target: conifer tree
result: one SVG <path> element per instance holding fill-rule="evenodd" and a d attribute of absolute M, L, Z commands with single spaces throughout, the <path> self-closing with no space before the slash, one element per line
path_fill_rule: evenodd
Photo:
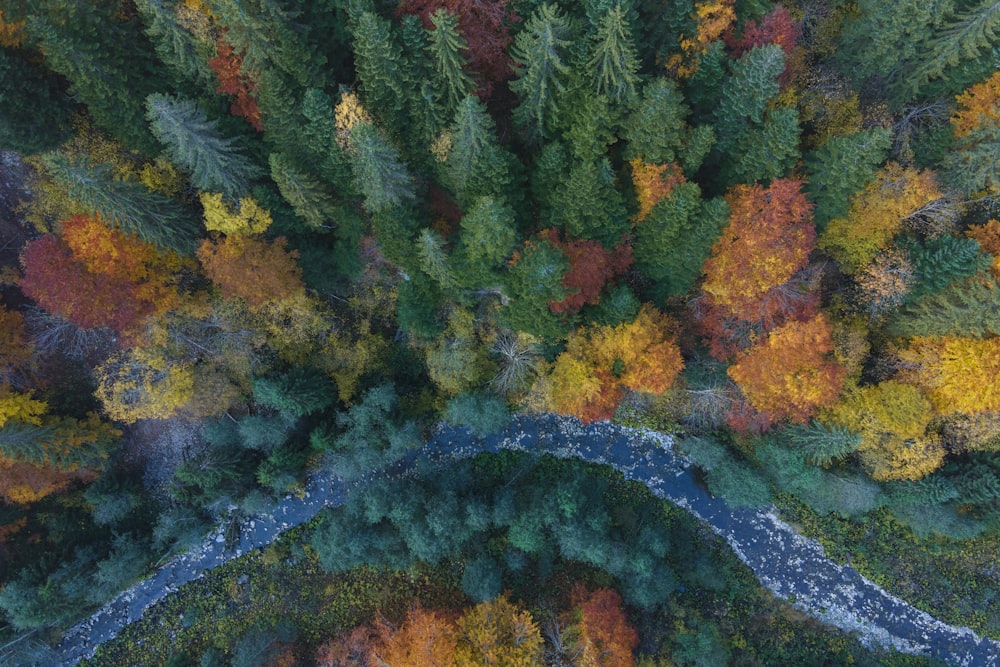
<path fill-rule="evenodd" d="M 252 180 L 261 174 L 261 170 L 246 157 L 234 138 L 223 136 L 217 123 L 211 120 L 191 101 L 155 93 L 147 99 L 148 116 L 153 132 L 165 146 L 173 162 L 181 168 L 189 172 L 194 186 L 200 190 L 210 192 L 222 192 L 234 201 L 246 195 Z"/>
<path fill-rule="evenodd" d="M 954 335 L 980 338 L 1000 335 L 1000 287 L 994 278 L 980 275 L 969 279 L 955 282 L 944 290 L 915 299 L 901 309 L 889 322 L 885 330 L 896 336 L 937 336 Z"/>
<path fill-rule="evenodd" d="M 54 153 L 44 157 L 42 163 L 57 182 L 67 189 L 69 196 L 124 231 L 163 248 L 190 253 L 199 231 L 197 217 L 184 210 L 178 203 L 158 193 L 152 192 L 142 184 L 113 178 L 110 164 L 92 165 L 86 158 L 78 157 L 72 161 L 64 154 Z"/>
<path fill-rule="evenodd" d="M 351 130 L 350 139 L 350 149 L 354 159 L 351 164 L 354 170 L 356 188 L 364 195 L 366 209 L 372 213 L 382 213 L 414 199 L 415 195 L 413 180 L 405 163 L 402 162 L 395 148 L 370 123 L 360 123 Z"/>
<path fill-rule="evenodd" d="M 570 22 L 559 11 L 558 6 L 551 4 L 543 4 L 532 14 L 524 28 L 516 35 L 511 51 L 516 79 L 510 83 L 511 90 L 517 94 L 521 100 L 514 112 L 514 121 L 532 136 L 537 137 L 545 136 L 548 122 L 558 113 L 557 99 L 565 92 L 570 69 L 564 60 L 571 44 Z"/>
<path fill-rule="evenodd" d="M 70 116 L 72 107 L 69 96 L 64 93 L 62 83 L 43 67 L 31 60 L 26 52 L 19 50 L 0 48 L 0 79 L 5 83 L 0 89 L 0 146 L 27 155 L 53 149 L 70 137 Z"/>
<path fill-rule="evenodd" d="M 499 270 L 510 257 L 517 240 L 514 212 L 505 203 L 492 197 L 480 197 L 460 220 L 461 229 L 457 246 L 454 254 L 456 279 L 465 288 L 487 288 L 500 284 Z"/>
<path fill-rule="evenodd" d="M 364 11 L 359 15 L 351 18 L 350 25 L 353 36 L 353 49 L 358 80 L 366 107 L 383 123 L 397 133 L 404 134 L 406 123 L 404 115 L 412 86 L 404 77 L 408 67 L 397 37 L 388 21 L 369 11 Z"/>
<path fill-rule="evenodd" d="M 821 146 L 804 157 L 808 178 L 806 193 L 815 206 L 814 219 L 820 231 L 824 231 L 829 220 L 843 217 L 847 212 L 851 197 L 862 189 L 874 176 L 878 165 L 884 160 L 891 143 L 891 132 L 885 128 L 877 127 L 848 134 L 831 137 Z"/>
<path fill-rule="evenodd" d="M 514 207 L 522 197 L 517 180 L 519 164 L 516 158 L 497 143 L 494 121 L 487 111 L 485 105 L 473 96 L 468 96 L 459 105 L 450 133 L 451 147 L 445 163 L 446 181 L 455 194 L 459 205 L 470 205 L 477 197 L 484 196 L 502 197 Z"/>
<path fill-rule="evenodd" d="M 178 22 L 176 3 L 172 0 L 136 0 L 136 8 L 146 24 L 145 31 L 153 43 L 158 56 L 172 71 L 178 81 L 191 81 L 206 91 L 215 91 L 215 78 L 207 63 L 214 55 L 207 41 L 198 40 Z"/>
<path fill-rule="evenodd" d="M 595 34 L 592 55 L 588 65 L 592 73 L 594 88 L 598 94 L 606 95 L 616 102 L 631 101 L 635 98 L 635 87 L 638 82 L 639 63 L 631 37 L 631 29 L 625 12 L 620 3 L 606 11 L 599 23 Z"/>
<path fill-rule="evenodd" d="M 292 161 L 280 153 L 273 153 L 270 157 L 271 176 L 285 200 L 291 205 L 296 214 L 302 218 L 310 227 L 317 229 L 325 227 L 336 220 L 337 207 L 332 195 L 326 187 L 310 175 L 302 172 L 292 165 Z"/>
<path fill-rule="evenodd" d="M 434 30 L 430 31 L 430 40 L 429 51 L 434 63 L 434 69 L 441 89 L 440 93 L 446 114 L 454 113 L 459 103 L 475 90 L 475 83 L 469 74 L 464 71 L 465 61 L 464 52 L 468 49 L 465 40 L 457 30 L 458 18 L 453 14 L 441 8 L 430 15 L 430 19 L 434 26 Z"/>
<path fill-rule="evenodd" d="M 677 161 L 686 143 L 687 133 L 686 119 L 690 112 L 676 83 L 667 77 L 658 77 L 643 85 L 640 102 L 625 124 L 625 137 L 628 143 L 625 155 L 628 159 L 639 158 L 648 163 L 668 163 Z"/>

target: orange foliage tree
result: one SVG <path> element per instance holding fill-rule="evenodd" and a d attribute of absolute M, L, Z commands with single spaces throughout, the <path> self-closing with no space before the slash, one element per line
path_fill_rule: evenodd
<path fill-rule="evenodd" d="M 638 633 L 629 623 L 623 609 L 622 597 L 614 589 L 602 588 L 589 593 L 583 585 L 578 583 L 574 587 L 571 598 L 574 609 L 561 619 L 572 629 L 568 634 L 574 638 L 573 652 L 577 657 L 573 664 L 582 667 L 631 667 L 635 664 L 634 652 L 639 643 Z"/>
<path fill-rule="evenodd" d="M 846 370 L 830 359 L 833 348 L 832 329 L 821 314 L 807 321 L 793 321 L 771 331 L 766 340 L 741 353 L 727 371 L 747 397 L 752 406 L 773 421 L 787 418 L 794 423 L 806 423 L 819 408 L 828 406 L 836 400 L 843 386 Z"/>
<path fill-rule="evenodd" d="M 567 296 L 560 301 L 550 302 L 549 307 L 552 312 L 559 313 L 575 314 L 585 305 L 599 303 L 601 289 L 612 279 L 628 270 L 632 263 L 632 248 L 623 242 L 611 250 L 607 250 L 597 241 L 576 239 L 561 241 L 558 230 L 550 229 L 540 235 L 565 253 L 569 262 L 569 268 L 561 280 Z"/>
<path fill-rule="evenodd" d="M 719 39 L 729 30 L 736 19 L 735 0 L 708 0 L 695 3 L 694 18 L 696 22 L 696 33 L 691 36 L 681 35 L 680 44 L 683 55 L 675 54 L 666 62 L 666 68 L 675 73 L 680 78 L 688 78 L 697 73 L 701 56 L 706 52 L 710 44 Z"/>
<path fill-rule="evenodd" d="M 374 631 L 370 626 L 363 625 L 355 628 L 350 632 L 339 637 L 325 641 L 317 648 L 315 659 L 316 667 L 373 667 L 372 650 Z"/>
<path fill-rule="evenodd" d="M 62 223 L 61 237 L 46 235 L 26 245 L 21 257 L 24 274 L 21 284 L 23 292 L 44 308 L 83 328 L 106 326 L 121 334 L 131 334 L 147 318 L 174 308 L 180 302 L 176 287 L 176 274 L 185 264 L 174 252 L 165 252 L 135 237 L 107 227 L 96 217 L 74 216 Z"/>
<path fill-rule="evenodd" d="M 233 100 L 231 104 L 230 111 L 233 115 L 242 117 L 258 131 L 262 131 L 261 114 L 257 101 L 253 96 L 255 84 L 242 70 L 243 56 L 234 52 L 234 48 L 224 40 L 224 30 L 217 40 L 217 56 L 209 61 L 208 65 L 216 75 L 218 82 L 217 92 L 232 96 Z"/>
<path fill-rule="evenodd" d="M 1000 411 L 1000 384 L 996 381 L 1000 373 L 1000 338 L 914 337 L 907 349 L 900 351 L 900 358 L 910 366 L 900 373 L 901 380 L 910 382 L 924 390 L 931 402 L 939 413 L 961 413 L 972 414 Z"/>
<path fill-rule="evenodd" d="M 986 124 L 1000 124 L 1000 70 L 987 79 L 969 88 L 964 92 L 956 97 L 958 108 L 951 120 L 954 133 L 958 137 L 966 136 L 975 129 Z"/>
<path fill-rule="evenodd" d="M 677 163 L 655 164 L 644 163 L 640 158 L 635 158 L 630 163 L 632 170 L 632 178 L 639 205 L 639 210 L 635 217 L 635 222 L 641 222 L 646 218 L 658 202 L 669 196 L 676 186 L 685 182 L 683 171 Z"/>
<path fill-rule="evenodd" d="M 597 326 L 586 332 L 574 332 L 568 339 L 566 351 L 559 355 L 548 379 L 550 407 L 559 412 L 575 415 L 586 422 L 610 418 L 627 389 L 658 394 L 667 390 L 683 367 L 683 360 L 673 337 L 673 322 L 649 304 L 643 306 L 635 320 L 615 327 Z"/>
<path fill-rule="evenodd" d="M 979 225 L 972 225 L 966 232 L 966 236 L 975 240 L 979 243 L 982 249 L 992 255 L 993 259 L 991 266 L 992 273 L 996 276 L 1000 276 L 1000 221 L 993 219 L 989 219 L 986 223 Z"/>
<path fill-rule="evenodd" d="M 816 238 L 811 216 L 812 206 L 801 191 L 802 181 L 778 178 L 767 189 L 757 184 L 734 186 L 726 196 L 731 210 L 730 220 L 720 239 L 713 246 L 712 255 L 704 264 L 703 297 L 695 302 L 694 318 L 703 334 L 708 337 L 712 355 L 719 359 L 727 359 L 773 328 L 793 319 L 809 319 L 817 312 L 818 300 L 814 282 L 819 277 L 804 271 Z"/>
<path fill-rule="evenodd" d="M 403 623 L 397 629 L 382 620 L 375 624 L 375 637 L 372 652 L 376 664 L 393 665 L 405 665 L 409 667 L 440 667 L 454 664 L 457 641 L 455 624 L 443 613 L 435 610 L 425 610 L 418 606 L 409 610 Z"/>
<path fill-rule="evenodd" d="M 732 29 L 726 34 L 725 40 L 733 58 L 737 59 L 745 53 L 755 48 L 771 44 L 779 45 L 787 57 L 792 55 L 801 32 L 801 26 L 791 16 L 787 7 L 778 3 L 774 9 L 762 18 L 760 24 L 751 19 L 743 26 L 742 35 L 737 39 Z M 783 86 L 789 82 L 794 60 L 786 57 L 785 71 L 781 75 L 780 80 Z"/>
<path fill-rule="evenodd" d="M 267 303 L 304 295 L 305 289 L 301 279 L 301 271 L 296 262 L 298 251 L 287 251 L 285 239 L 280 237 L 271 242 L 243 236 L 229 236 L 216 240 L 204 240 L 196 252 L 206 274 L 226 298 L 241 298 L 252 308 L 260 308 Z"/>

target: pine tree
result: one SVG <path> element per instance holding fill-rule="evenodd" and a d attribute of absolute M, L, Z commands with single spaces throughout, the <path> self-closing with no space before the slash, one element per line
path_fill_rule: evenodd
<path fill-rule="evenodd" d="M 364 196 L 366 209 L 372 213 L 382 213 L 412 200 L 415 196 L 413 179 L 405 163 L 402 162 L 395 148 L 370 123 L 361 123 L 352 128 L 350 136 L 350 150 L 354 158 L 352 162 L 355 178 L 355 186 Z"/>
<path fill-rule="evenodd" d="M 453 288 L 456 282 L 451 270 L 448 254 L 443 247 L 444 243 L 440 235 L 435 230 L 423 229 L 417 240 L 417 253 L 420 259 L 420 265 L 424 272 L 438 283 L 442 289 L 447 290 Z"/>
<path fill-rule="evenodd" d="M 480 197 L 461 218 L 459 239 L 454 254 L 456 280 L 464 287 L 471 289 L 492 287 L 500 284 L 499 269 L 503 267 L 512 254 L 517 238 L 514 213 L 505 203 L 490 197 Z"/>
<path fill-rule="evenodd" d="M 777 44 L 751 49 L 732 65 L 731 71 L 722 86 L 720 102 L 714 113 L 714 124 L 718 137 L 717 149 L 728 155 L 733 146 L 746 132 L 747 127 L 753 125 L 759 126 L 763 124 L 768 103 L 779 91 L 778 76 L 783 72 L 785 64 L 784 52 Z"/>
<path fill-rule="evenodd" d="M 191 252 L 199 230 L 198 219 L 172 200 L 150 190 L 142 184 L 113 178 L 110 164 L 92 165 L 86 158 L 78 157 L 73 161 L 64 155 L 57 153 L 44 156 L 42 163 L 55 180 L 66 189 L 70 197 L 128 233 L 166 249 L 173 249 L 183 252 Z"/>
<path fill-rule="evenodd" d="M 459 103 L 475 90 L 475 84 L 469 74 L 464 71 L 465 61 L 464 52 L 468 49 L 465 41 L 457 29 L 458 19 L 455 15 L 443 9 L 439 9 L 430 15 L 430 19 L 434 26 L 434 30 L 430 31 L 430 39 L 429 52 L 433 60 L 436 73 L 446 114 L 454 113 Z"/>
<path fill-rule="evenodd" d="M 190 101 L 156 93 L 147 99 L 148 116 L 153 132 L 165 146 L 173 162 L 181 168 L 189 172 L 194 186 L 200 190 L 208 192 L 221 192 L 234 201 L 246 195 L 252 180 L 261 175 L 262 171 L 247 158 L 234 138 L 223 136 L 216 121 L 212 121 Z"/>
<path fill-rule="evenodd" d="M 631 28 L 624 10 L 619 3 L 607 10 L 598 25 L 594 40 L 592 55 L 588 65 L 592 73 L 594 88 L 599 95 L 606 95 L 616 102 L 631 101 L 635 99 L 635 87 L 639 80 L 638 74 L 639 64 L 631 36 Z"/>
<path fill-rule="evenodd" d="M 407 76 L 412 88 L 408 105 L 409 127 L 402 139 L 415 156 L 426 156 L 429 147 L 433 145 L 454 115 L 458 100 L 446 107 L 447 84 L 438 75 L 433 58 L 431 32 L 425 28 L 419 17 L 414 15 L 406 15 L 401 18 L 399 31 L 405 59 L 409 67 Z M 461 39 L 461 35 L 455 34 L 456 39 Z"/>
<path fill-rule="evenodd" d="M 511 267 L 507 274 L 507 294 L 510 300 L 503 312 L 502 317 L 507 327 L 514 331 L 525 332 L 542 338 L 559 339 L 565 335 L 566 329 L 558 317 L 551 312 L 549 304 L 563 300 L 567 295 L 561 281 L 569 267 L 567 257 L 547 240 L 530 242 L 516 254 Z"/>
<path fill-rule="evenodd" d="M 969 196 L 982 192 L 993 193 L 1000 192 L 1000 165 L 995 158 L 1000 150 L 1000 123 L 992 122 L 972 130 L 967 134 L 957 139 L 951 150 L 945 155 L 942 166 L 942 176 L 948 184 L 963 194 Z"/>
<path fill-rule="evenodd" d="M 861 436 L 837 425 L 829 425 L 815 421 L 805 425 L 792 425 L 780 432 L 782 436 L 787 437 L 788 441 L 810 464 L 826 466 L 833 461 L 841 459 L 857 449 L 861 442 Z"/>
<path fill-rule="evenodd" d="M 558 7 L 552 4 L 542 4 L 531 16 L 523 29 L 516 36 L 510 53 L 516 64 L 514 70 L 517 78 L 510 83 L 511 90 L 519 96 L 521 102 L 514 112 L 514 121 L 534 137 L 546 136 L 548 121 L 558 113 L 557 100 L 565 91 L 570 69 L 564 62 L 565 54 L 569 51 L 571 33 L 569 20 L 560 13 Z"/>
<path fill-rule="evenodd" d="M 598 240 L 607 248 L 613 248 L 628 230 L 627 215 L 621 195 L 615 187 L 615 180 L 609 160 L 603 159 L 596 163 L 588 162 L 577 162 L 566 175 L 564 180 L 550 196 L 546 225 L 564 229 L 569 237 Z"/>

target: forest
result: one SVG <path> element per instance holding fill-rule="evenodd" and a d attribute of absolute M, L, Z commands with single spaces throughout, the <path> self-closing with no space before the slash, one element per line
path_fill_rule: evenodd
<path fill-rule="evenodd" d="M 559 413 L 587 423 L 611 420 L 672 435 L 709 490 L 735 507 L 771 507 L 836 558 L 937 618 L 1000 639 L 1000 108 L 1000 1 L 966 0 L 0 0 L 0 664 L 47 664 L 63 630 L 171 558 L 197 547 L 214 526 L 235 523 L 304 488 L 316 470 L 365 488 L 344 505 L 244 563 L 290 611 L 194 639 L 195 654 L 166 648 L 155 665 L 390 665 L 425 640 L 429 665 L 807 665 L 823 654 L 862 664 L 924 664 L 904 656 L 875 655 L 764 597 L 713 536 L 605 470 L 490 455 L 404 481 L 370 482 L 374 473 L 404 459 L 442 422 L 489 435 L 519 413 Z M 245 583 L 236 571 L 205 596 L 235 606 Z M 302 600 L 302 614 L 288 590 L 307 580 L 330 598 Z M 219 612 L 193 601 L 185 629 Z"/>

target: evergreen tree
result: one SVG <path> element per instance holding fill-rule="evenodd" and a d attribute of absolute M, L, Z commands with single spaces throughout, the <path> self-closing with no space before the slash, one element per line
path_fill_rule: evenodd
<path fill-rule="evenodd" d="M 456 282 L 451 270 L 448 254 L 443 248 L 444 242 L 440 235 L 435 230 L 423 229 L 417 239 L 417 251 L 420 261 L 420 266 L 425 273 L 436 281 L 443 290 L 449 290 L 455 286 Z"/>
<path fill-rule="evenodd" d="M 565 179 L 550 196 L 546 225 L 563 229 L 571 238 L 599 240 L 608 249 L 618 244 L 628 229 L 627 215 L 621 195 L 615 187 L 615 178 L 609 160 L 603 159 L 598 162 L 576 162 L 566 175 Z"/>
<path fill-rule="evenodd" d="M 520 252 L 517 262 L 512 266 L 507 275 L 509 302 L 502 315 L 507 326 L 514 331 L 526 332 L 541 338 L 556 339 L 565 336 L 566 328 L 549 307 L 549 303 L 561 301 L 567 295 L 561 281 L 569 267 L 567 257 L 550 243 L 543 241 L 533 241 Z"/>
<path fill-rule="evenodd" d="M 270 157 L 271 177 L 284 198 L 291 206 L 297 215 L 303 219 L 310 228 L 317 229 L 327 227 L 337 219 L 338 208 L 332 194 L 316 179 L 292 166 L 292 161 L 280 153 L 273 153 Z"/>
<path fill-rule="evenodd" d="M 495 125 L 486 108 L 475 96 L 468 96 L 460 104 L 450 131 L 451 147 L 445 164 L 446 180 L 460 205 L 469 206 L 477 197 L 486 196 L 500 197 L 516 208 L 523 195 L 519 190 L 519 162 L 510 152 L 500 147 L 496 140 Z"/>
<path fill-rule="evenodd" d="M 1000 3 L 995 0 L 982 0 L 978 5 L 960 13 L 947 25 L 934 32 L 933 37 L 922 46 L 919 63 L 912 72 L 906 73 L 905 82 L 898 87 L 905 89 L 908 97 L 913 97 L 930 81 L 944 76 L 947 69 L 952 71 L 964 61 L 973 61 L 983 57 L 983 52 L 990 54 L 1000 41 Z"/>
<path fill-rule="evenodd" d="M 598 94 L 606 95 L 616 102 L 631 101 L 635 98 L 635 87 L 639 80 L 638 74 L 639 64 L 631 36 L 631 29 L 625 11 L 619 3 L 612 8 L 608 9 L 599 22 L 595 36 L 592 55 L 588 65 L 592 73 L 594 88 Z"/>
<path fill-rule="evenodd" d="M 492 287 L 501 283 L 498 269 L 504 266 L 513 251 L 517 238 L 514 213 L 505 203 L 492 197 L 480 197 L 460 220 L 461 229 L 457 246 L 454 253 L 456 278 L 463 287 L 469 288 Z"/>
<path fill-rule="evenodd" d="M 406 128 L 405 109 L 414 83 L 405 80 L 408 67 L 397 37 L 388 21 L 369 11 L 365 11 L 356 16 L 352 16 L 350 25 L 353 36 L 353 47 L 357 75 L 366 108 L 395 133 L 404 135 Z"/>
<path fill-rule="evenodd" d="M 782 435 L 787 437 L 789 444 L 805 458 L 810 464 L 826 466 L 831 462 L 842 458 L 854 451 L 861 445 L 860 435 L 853 433 L 838 425 L 827 425 L 814 420 L 807 425 L 792 425 L 782 431 Z"/>
<path fill-rule="evenodd" d="M 642 89 L 640 102 L 625 124 L 625 138 L 628 142 L 625 154 L 626 159 L 640 158 L 645 162 L 659 164 L 677 161 L 687 142 L 687 132 L 686 119 L 690 112 L 676 83 L 671 79 L 664 77 L 658 77 L 648 82 Z"/>
<path fill-rule="evenodd" d="M 848 134 L 831 137 L 821 146 L 807 155 L 805 161 L 808 178 L 806 193 L 814 204 L 814 221 L 820 231 L 825 230 L 828 221 L 846 216 L 851 197 L 862 189 L 874 176 L 878 166 L 885 158 L 891 143 L 891 132 L 885 128 L 877 127 Z"/>
<path fill-rule="evenodd" d="M 768 103 L 779 91 L 778 77 L 785 69 L 785 54 L 777 44 L 751 49 L 732 65 L 730 74 L 722 85 L 721 100 L 714 113 L 714 124 L 718 137 L 717 150 L 726 155 L 734 154 L 733 147 L 747 132 L 748 127 L 763 125 Z"/>
<path fill-rule="evenodd" d="M 750 127 L 735 143 L 731 151 L 731 158 L 724 161 L 721 170 L 723 180 L 727 183 L 751 183 L 758 182 L 764 184 L 783 176 L 793 167 L 799 157 L 799 139 L 801 131 L 798 122 L 798 111 L 793 108 L 778 108 L 768 112 L 762 125 L 758 127 Z"/>
<path fill-rule="evenodd" d="M 908 300 L 914 300 L 926 295 L 941 291 L 954 281 L 970 277 L 988 268 L 993 260 L 982 251 L 979 243 L 972 239 L 943 236 L 938 238 L 928 239 L 922 243 L 911 241 L 905 244 L 916 275 L 915 282 L 908 295 Z"/>
<path fill-rule="evenodd" d="M 558 6 L 551 4 L 542 4 L 529 18 L 523 30 L 518 33 L 511 48 L 511 56 L 518 65 L 513 66 L 517 78 L 509 84 L 512 90 L 520 97 L 520 103 L 514 112 L 514 121 L 532 136 L 539 137 L 545 136 L 550 119 L 558 113 L 557 100 L 565 91 L 570 69 L 564 60 L 571 44 L 570 24 L 567 18 L 559 13 Z"/>
<path fill-rule="evenodd" d="M 279 375 L 271 375 L 254 379 L 253 397 L 257 403 L 273 409 L 292 419 L 300 417 L 320 411 L 330 406 L 336 398 L 335 388 L 327 377 L 314 368 L 297 366 Z"/>
<path fill-rule="evenodd" d="M 889 320 L 886 329 L 891 335 L 907 337 L 916 336 L 960 336 L 981 338 L 1000 335 L 1000 286 L 993 277 L 977 276 L 963 281 L 957 281 L 941 291 L 912 300 Z"/>
<path fill-rule="evenodd" d="M 372 214 L 382 213 L 405 204 L 415 198 L 413 178 L 394 147 L 369 123 L 360 123 L 351 130 L 350 139 L 350 149 L 354 159 L 351 164 L 354 170 L 356 188 L 363 194 L 366 208 Z"/>
<path fill-rule="evenodd" d="M 457 106 L 457 101 L 451 105 L 446 105 L 447 85 L 439 76 L 433 59 L 431 33 L 425 29 L 418 15 L 404 15 L 400 21 L 400 34 L 405 59 L 409 67 L 408 80 L 412 82 L 408 108 L 409 128 L 401 139 L 411 151 L 413 160 L 426 160 L 429 150 L 453 117 Z M 455 34 L 456 39 L 461 39 L 461 35 Z"/>
<path fill-rule="evenodd" d="M 200 227 L 198 219 L 172 200 L 149 190 L 143 184 L 113 178 L 109 164 L 93 166 L 86 158 L 78 157 L 73 162 L 63 154 L 55 153 L 44 157 L 42 163 L 55 180 L 65 188 L 70 197 L 119 227 L 124 231 L 161 247 L 186 252 L 191 252 Z"/>
<path fill-rule="evenodd" d="M 722 229 L 728 221 L 728 205 L 720 198 L 704 201 L 700 199 L 700 190 L 695 183 L 681 183 L 669 196 L 654 207 L 648 217 L 636 225 L 635 258 L 636 268 L 655 283 L 655 297 L 657 301 L 665 296 L 681 296 L 691 289 L 701 274 L 701 269 Z"/>
<path fill-rule="evenodd" d="M 440 94 L 446 114 L 454 113 L 459 103 L 475 91 L 475 83 L 470 75 L 464 70 L 465 62 L 464 52 L 468 49 L 465 41 L 457 29 L 458 19 L 454 14 L 439 8 L 429 16 L 435 30 L 430 31 L 430 44 L 428 50 L 432 59 L 440 90 Z"/>
<path fill-rule="evenodd" d="M 70 98 L 64 93 L 62 83 L 44 68 L 30 59 L 27 52 L 0 47 L 0 79 L 5 83 L 0 90 L 0 146 L 28 155 L 53 149 L 70 137 L 70 116 L 72 109 Z"/>
<path fill-rule="evenodd" d="M 59 0 L 41 0 L 31 5 L 31 10 L 24 18 L 28 35 L 32 43 L 43 51 L 49 68 L 65 77 L 71 83 L 69 91 L 76 99 L 85 104 L 96 123 L 131 148 L 153 156 L 156 152 L 156 143 L 145 122 L 144 103 L 146 97 L 157 90 L 166 76 L 163 65 L 156 57 L 153 48 L 135 17 L 125 18 L 119 14 L 115 3 L 88 4 L 63 2 Z"/>
<path fill-rule="evenodd" d="M 145 23 L 145 31 L 153 43 L 158 57 L 170 68 L 177 81 L 190 81 L 206 92 L 215 92 L 216 80 L 207 63 L 215 55 L 207 41 L 198 40 L 178 22 L 176 3 L 172 0 L 136 0 L 136 8 Z"/>
<path fill-rule="evenodd" d="M 969 196 L 982 192 L 997 193 L 1000 189 L 1000 163 L 994 158 L 1000 151 L 1000 122 L 991 122 L 975 128 L 956 140 L 951 150 L 945 155 L 942 166 L 942 176 L 946 183 L 963 194 Z"/>
<path fill-rule="evenodd" d="M 262 171 L 247 158 L 235 138 L 222 136 L 218 123 L 212 121 L 191 101 L 155 93 L 147 99 L 148 116 L 153 132 L 166 147 L 168 153 L 175 164 L 190 173 L 193 186 L 204 192 L 221 192 L 234 201 L 247 194 L 251 180 L 261 175 Z"/>

